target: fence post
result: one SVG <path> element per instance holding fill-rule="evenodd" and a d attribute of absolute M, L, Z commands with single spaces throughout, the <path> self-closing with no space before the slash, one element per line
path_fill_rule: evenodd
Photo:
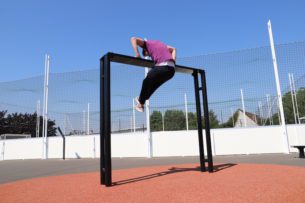
<path fill-rule="evenodd" d="M 49 54 L 48 56 L 47 54 L 45 57 L 45 69 L 44 88 L 44 95 L 43 114 L 43 130 L 42 134 L 43 146 L 43 159 L 47 159 L 48 144 L 47 142 L 48 124 L 48 95 L 49 77 L 50 58 Z"/>
<path fill-rule="evenodd" d="M 289 154 L 290 152 L 289 142 L 288 137 L 286 125 L 285 120 L 283 105 L 279 78 L 277 62 L 275 49 L 273 37 L 271 21 L 269 19 L 268 23 L 268 27 L 270 43 L 271 50 L 272 54 L 272 58 L 274 70 L 275 79 L 277 91 L 277 94 L 279 106 L 281 117 L 282 123 L 281 121 L 282 135 L 284 151 L 285 153 Z"/>
<path fill-rule="evenodd" d="M 295 124 L 297 124 L 297 120 L 295 107 L 294 96 L 294 92 L 292 86 L 291 74 L 289 73 L 288 72 L 289 83 L 291 96 L 293 109 L 294 116 Z"/>
<path fill-rule="evenodd" d="M 185 108 L 185 112 L 186 126 L 186 130 L 188 131 L 189 130 L 188 117 L 188 111 L 187 96 L 185 92 L 184 96 Z"/>
<path fill-rule="evenodd" d="M 39 137 L 40 125 L 40 100 L 38 100 L 37 103 L 37 109 L 36 116 L 37 114 L 36 127 L 36 137 Z"/>
<path fill-rule="evenodd" d="M 247 127 L 246 114 L 245 106 L 244 101 L 243 91 L 244 90 L 240 89 L 241 94 L 241 98 L 243 111 L 244 125 L 244 127 Z"/>
<path fill-rule="evenodd" d="M 90 133 L 90 103 L 86 104 L 88 105 L 87 108 L 87 135 L 91 134 Z"/>
<path fill-rule="evenodd" d="M 150 100 L 147 100 L 146 103 L 146 128 L 147 128 L 146 130 L 148 138 L 148 156 L 146 157 L 151 158 L 152 156 L 152 150 L 153 152 L 152 146 L 153 148 L 152 143 L 152 138 L 150 126 Z M 149 71 L 149 69 L 147 66 L 145 69 L 145 77 L 146 77 Z M 146 59 L 148 59 L 147 55 L 145 58 Z"/>

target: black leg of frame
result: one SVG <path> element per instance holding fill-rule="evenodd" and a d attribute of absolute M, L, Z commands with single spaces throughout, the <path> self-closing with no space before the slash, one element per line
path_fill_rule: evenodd
<path fill-rule="evenodd" d="M 199 89 L 198 80 L 198 72 L 196 71 L 195 70 L 193 74 L 194 80 L 195 93 L 196 103 L 197 121 L 198 134 L 199 144 L 200 162 L 200 168 L 202 172 L 206 171 L 205 163 L 204 150 L 203 141 L 202 124 L 201 110 Z"/>
<path fill-rule="evenodd" d="M 103 57 L 100 61 L 100 181 L 103 186 L 105 183 L 105 164 L 104 149 L 105 149 L 104 145 L 105 125 L 104 120 L 105 122 L 105 109 L 104 107 L 105 103 L 104 96 L 104 89 L 103 89 L 105 84 L 104 75 L 104 59 Z"/>
<path fill-rule="evenodd" d="M 207 146 L 208 165 L 208 168 L 209 172 L 213 172 L 213 161 L 211 144 L 210 127 L 209 116 L 208 101 L 206 83 L 206 79 L 205 72 L 203 69 L 201 72 L 200 70 L 202 88 L 203 106 L 204 111 L 205 125 L 206 140 Z"/>
<path fill-rule="evenodd" d="M 104 89 L 105 93 L 104 94 L 105 102 L 104 107 L 105 107 L 104 111 L 105 115 L 105 122 L 104 120 L 105 126 L 105 145 L 104 143 L 105 149 L 105 185 L 107 186 L 111 186 L 112 182 L 112 176 L 111 155 L 111 102 L 111 90 L 110 83 L 111 85 L 110 78 L 111 74 L 110 73 L 110 62 L 108 54 L 107 54 L 104 59 L 104 67 L 105 71 L 104 76 L 105 82 Z"/>

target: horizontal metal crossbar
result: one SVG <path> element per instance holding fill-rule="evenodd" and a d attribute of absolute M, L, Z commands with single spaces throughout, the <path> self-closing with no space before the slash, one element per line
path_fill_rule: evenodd
<path fill-rule="evenodd" d="M 152 67 L 154 66 L 154 62 L 151 60 L 144 59 L 130 56 L 120 54 L 109 52 L 107 54 L 110 61 L 113 62 L 131 65 L 135 66 L 146 67 Z M 193 74 L 195 70 L 199 71 L 203 71 L 202 69 L 198 69 L 190 67 L 180 65 L 176 65 L 175 68 L 176 72 L 184 73 L 189 74 Z"/>

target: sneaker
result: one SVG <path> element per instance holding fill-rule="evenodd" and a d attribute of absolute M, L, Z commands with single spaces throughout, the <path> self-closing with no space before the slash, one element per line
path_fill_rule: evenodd
<path fill-rule="evenodd" d="M 140 104 L 139 99 L 139 97 L 137 97 L 134 99 L 136 103 L 136 106 L 134 107 L 138 112 L 142 112 L 143 114 L 144 110 L 144 106 Z"/>
<path fill-rule="evenodd" d="M 139 105 L 135 106 L 135 109 L 139 112 L 143 113 L 144 112 L 144 108 L 141 106 L 137 106 Z"/>

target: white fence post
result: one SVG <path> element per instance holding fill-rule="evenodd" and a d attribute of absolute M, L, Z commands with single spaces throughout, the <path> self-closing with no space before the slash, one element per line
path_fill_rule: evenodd
<path fill-rule="evenodd" d="M 132 107 L 133 111 L 133 120 L 132 118 L 133 124 L 133 132 L 136 132 L 136 122 L 135 109 L 135 103 L 134 99 L 132 99 L 133 105 Z"/>
<path fill-rule="evenodd" d="M 295 124 L 297 124 L 297 119 L 295 107 L 294 96 L 294 92 L 292 84 L 292 80 L 291 75 L 292 74 L 288 73 L 289 83 L 291 96 L 293 109 Z"/>
<path fill-rule="evenodd" d="M 39 137 L 40 125 L 40 100 L 38 100 L 37 103 L 37 109 L 36 116 L 37 114 L 36 127 L 36 137 Z"/>
<path fill-rule="evenodd" d="M 292 84 L 293 88 L 294 96 L 295 101 L 296 109 L 297 120 L 299 124 L 301 124 L 300 119 L 298 106 L 297 95 L 295 85 L 294 76 L 295 75 L 291 74 Z"/>
<path fill-rule="evenodd" d="M 90 103 L 88 103 L 87 110 L 87 135 L 91 134 L 90 133 Z"/>
<path fill-rule="evenodd" d="M 242 105 L 243 111 L 244 123 L 244 127 L 247 127 L 246 114 L 245 106 L 244 101 L 243 91 L 244 90 L 240 89 L 241 95 Z"/>
<path fill-rule="evenodd" d="M 48 95 L 49 77 L 50 57 L 49 54 L 48 56 L 47 54 L 45 57 L 45 70 L 44 87 L 44 96 L 43 113 L 43 151 L 43 159 L 47 159 L 47 155 L 48 147 L 47 139 L 48 123 Z"/>
<path fill-rule="evenodd" d="M 188 111 L 187 96 L 185 92 L 184 96 L 185 108 L 185 114 L 186 122 L 186 126 L 187 132 L 189 130 L 188 117 Z"/>
<path fill-rule="evenodd" d="M 148 99 L 146 102 L 146 123 L 148 140 L 148 157 L 151 158 L 152 156 L 152 150 L 153 152 L 152 145 L 152 138 L 150 126 L 150 102 Z M 149 69 L 147 66 L 145 69 L 145 77 L 146 77 L 149 71 Z M 146 59 L 148 59 L 147 55 L 145 58 Z M 145 39 L 146 41 L 146 38 Z"/>
<path fill-rule="evenodd" d="M 275 79 L 277 91 L 277 93 L 279 105 L 281 117 L 282 136 L 283 142 L 284 152 L 288 154 L 290 153 L 290 149 L 287 131 L 285 120 L 283 105 L 282 98 L 281 90 L 280 86 L 280 82 L 279 78 L 277 62 L 275 49 L 273 36 L 272 29 L 271 21 L 269 19 L 268 24 L 268 28 L 270 43 L 271 50 L 272 54 L 272 58 L 274 70 Z"/>
<path fill-rule="evenodd" d="M 166 113 L 162 112 L 161 111 L 162 118 L 162 122 L 163 132 L 165 128 L 164 125 L 165 127 L 164 122 L 164 114 Z"/>

